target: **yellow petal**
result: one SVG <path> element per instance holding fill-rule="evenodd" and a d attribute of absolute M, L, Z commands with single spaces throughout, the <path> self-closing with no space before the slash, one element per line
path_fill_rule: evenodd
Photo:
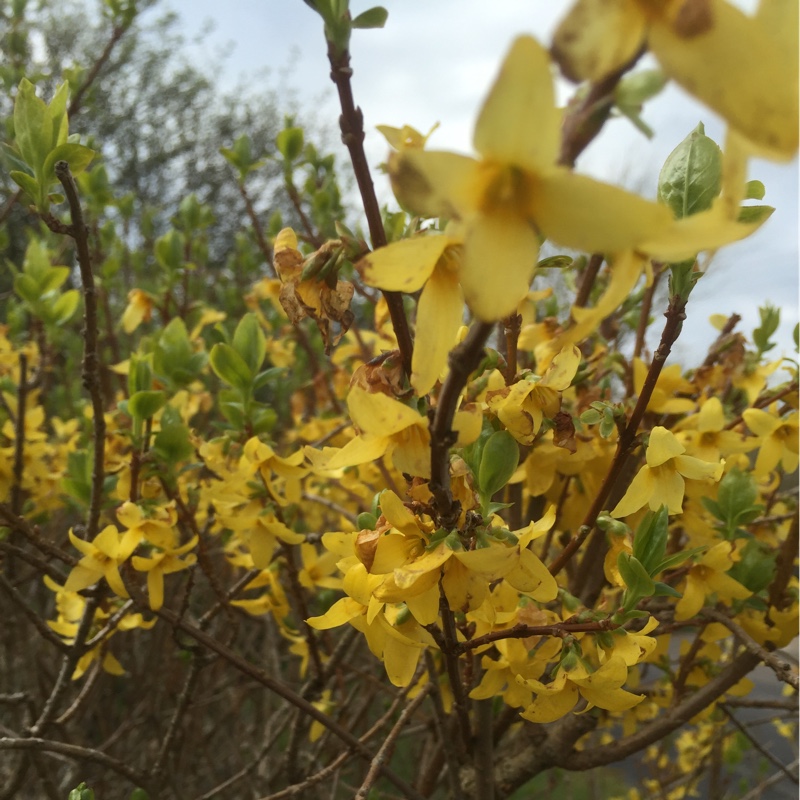
<path fill-rule="evenodd" d="M 629 62 L 641 47 L 645 32 L 645 17 L 632 0 L 578 0 L 559 25 L 554 35 L 552 50 L 554 60 L 559 64 L 564 75 L 572 81 L 579 82 L 586 80 L 597 81 Z"/>
<path fill-rule="evenodd" d="M 419 624 L 424 626 L 435 623 L 438 619 L 439 615 L 439 591 L 438 582 L 423 592 L 418 595 L 407 597 L 405 601 L 409 610 Z"/>
<path fill-rule="evenodd" d="M 319 630 L 324 630 L 337 627 L 349 621 L 362 613 L 364 607 L 361 604 L 349 597 L 345 597 L 338 600 L 324 615 L 308 618 L 307 623 L 312 627 Z"/>
<path fill-rule="evenodd" d="M 164 596 L 164 584 L 163 573 L 159 570 L 153 569 L 148 574 L 147 583 L 150 608 L 155 612 L 163 606 Z"/>
<path fill-rule="evenodd" d="M 407 536 L 418 536 L 422 533 L 413 514 L 403 503 L 399 496 L 394 492 L 387 489 L 382 492 L 380 496 L 380 506 L 382 514 L 392 527 L 402 532 Z"/>
<path fill-rule="evenodd" d="M 531 169 L 554 164 L 559 152 L 561 115 L 555 105 L 549 56 L 544 48 L 531 36 L 521 36 L 515 40 L 502 66 L 499 74 L 483 106 L 476 125 L 473 142 L 475 149 L 487 159 Z"/>
<path fill-rule="evenodd" d="M 629 192 L 559 168 L 538 176 L 536 190 L 531 192 L 529 212 L 543 235 L 560 245 L 588 252 L 614 252 L 637 246 L 646 240 L 655 238 L 671 224 L 672 216 L 665 206 L 645 200 Z"/>
<path fill-rule="evenodd" d="M 102 571 L 90 568 L 79 563 L 71 570 L 67 579 L 64 585 L 64 590 L 70 592 L 77 592 L 88 587 L 97 582 L 102 575 Z"/>
<path fill-rule="evenodd" d="M 371 462 L 381 457 L 389 447 L 390 441 L 387 437 L 375 436 L 357 436 L 349 442 L 330 459 L 324 469 L 337 469 Z"/>
<path fill-rule="evenodd" d="M 460 218 L 474 209 L 478 201 L 478 162 L 469 157 L 442 151 L 406 150 L 390 154 L 388 165 L 393 191 L 399 202 L 416 214 L 429 217 Z"/>
<path fill-rule="evenodd" d="M 499 213 L 488 215 L 479 215 L 469 226 L 465 242 L 461 273 L 461 283 L 467 303 L 472 311 L 482 320 L 488 322 L 499 319 L 512 313 L 527 292 L 535 269 L 539 248 L 538 238 L 534 230 L 521 216 Z"/>
<path fill-rule="evenodd" d="M 558 586 L 553 576 L 536 555 L 528 549 L 521 549 L 519 564 L 506 577 L 506 581 L 516 589 L 530 595 L 535 599 L 545 603 L 556 598 L 558 591 Z"/>
<path fill-rule="evenodd" d="M 660 465 L 675 457 L 684 453 L 685 449 L 680 443 L 673 433 L 662 426 L 656 426 L 651 432 L 647 452 L 646 459 L 648 466 L 655 467 Z"/>
<path fill-rule="evenodd" d="M 399 589 L 404 589 L 410 587 L 425 573 L 438 573 L 439 567 L 447 561 L 454 553 L 443 543 L 432 551 L 426 553 L 412 562 L 395 570 L 393 574 L 394 580 Z"/>
<path fill-rule="evenodd" d="M 736 241 L 743 239 L 755 232 L 769 217 L 773 211 L 766 212 L 757 222 L 741 223 L 728 217 L 722 201 L 714 204 L 710 209 L 672 222 L 670 226 L 662 231 L 657 237 L 642 242 L 639 249 L 657 259 L 667 261 L 678 261 L 692 258 L 703 250 L 714 250 Z"/>
<path fill-rule="evenodd" d="M 537 723 L 546 723 L 555 721 L 563 717 L 572 710 L 578 699 L 578 690 L 576 686 L 570 683 L 561 691 L 557 693 L 539 693 L 533 704 L 526 709 L 521 715 L 524 719 Z"/>
<path fill-rule="evenodd" d="M 378 437 L 388 437 L 412 425 L 418 424 L 422 418 L 418 411 L 382 393 L 369 393 L 357 386 L 353 386 L 348 396 L 347 401 L 351 419 L 363 432 Z"/>
<path fill-rule="evenodd" d="M 700 580 L 691 571 L 687 577 L 685 587 L 683 591 L 683 596 L 676 605 L 675 610 L 675 620 L 682 621 L 694 617 L 701 609 L 705 601 L 705 586 L 704 582 Z"/>
<path fill-rule="evenodd" d="M 709 0 L 708 26 L 692 35 L 680 35 L 667 21 L 654 20 L 649 36 L 650 47 L 667 73 L 685 88 L 713 109 L 758 147 L 761 153 L 789 159 L 798 148 L 798 80 L 797 45 L 798 11 L 797 2 L 784 2 L 780 6 L 769 4 L 779 13 L 761 22 L 750 18 L 732 4 L 723 0 Z M 784 35 L 776 35 L 777 29 L 782 30 Z"/>
<path fill-rule="evenodd" d="M 654 483 L 651 470 L 646 464 L 639 471 L 632 481 L 625 494 L 618 504 L 611 512 L 612 517 L 621 518 L 633 514 L 649 502 L 654 490 Z"/>
<path fill-rule="evenodd" d="M 653 490 L 649 499 L 650 509 L 656 511 L 662 505 L 667 505 L 669 514 L 681 514 L 685 487 L 685 481 L 678 471 L 668 464 L 651 469 L 651 474 L 653 478 Z"/>
<path fill-rule="evenodd" d="M 449 351 L 455 344 L 458 331 L 462 322 L 464 301 L 457 274 L 451 270 L 436 268 L 430 277 L 420 296 L 417 309 L 416 339 L 412 360 L 412 373 L 410 381 L 419 396 L 427 394 L 433 387 L 445 367 Z"/>
<path fill-rule="evenodd" d="M 367 285 L 377 287 L 384 290 L 411 293 L 418 291 L 430 277 L 438 261 L 447 247 L 456 243 L 455 239 L 442 235 L 421 235 L 399 241 L 378 249 L 366 256 L 358 262 L 357 267 Z"/>
<path fill-rule="evenodd" d="M 470 551 L 455 551 L 453 556 L 471 571 L 484 576 L 491 580 L 501 578 L 508 574 L 519 562 L 519 550 L 515 547 L 507 547 L 503 545 L 491 545 L 491 546 Z"/>
<path fill-rule="evenodd" d="M 569 387 L 578 369 L 581 359 L 581 352 L 573 345 L 568 345 L 563 348 L 553 359 L 536 388 L 548 387 L 560 391 L 564 391 Z"/>

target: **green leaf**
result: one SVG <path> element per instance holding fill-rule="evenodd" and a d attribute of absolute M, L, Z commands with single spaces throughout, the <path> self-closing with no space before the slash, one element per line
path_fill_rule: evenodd
<path fill-rule="evenodd" d="M 483 449 L 478 474 L 478 484 L 481 494 L 490 499 L 495 493 L 504 487 L 516 470 L 519 460 L 519 447 L 515 439 L 508 431 L 503 430 L 494 432 L 488 439 Z"/>
<path fill-rule="evenodd" d="M 180 385 L 184 385 L 184 381 L 175 379 L 183 367 L 194 355 L 184 321 L 179 317 L 175 317 L 166 327 L 161 334 L 153 352 L 153 370 L 158 376 L 175 382 Z"/>
<path fill-rule="evenodd" d="M 244 360 L 234 348 L 225 344 L 215 344 L 209 355 L 209 360 L 212 368 L 219 378 L 240 391 L 243 396 L 248 396 L 252 387 L 253 373 Z"/>
<path fill-rule="evenodd" d="M 739 211 L 737 222 L 745 224 L 751 224 L 762 223 L 768 219 L 775 210 L 774 207 L 763 205 L 755 205 L 753 206 L 742 206 Z"/>
<path fill-rule="evenodd" d="M 679 565 L 698 554 L 706 550 L 706 546 L 700 546 L 668 556 L 655 566 L 651 575 L 657 575 L 668 569 L 673 568 Z"/>
<path fill-rule="evenodd" d="M 276 145 L 279 151 L 286 161 L 291 164 L 298 159 L 302 152 L 304 144 L 304 133 L 302 128 L 296 127 L 290 127 L 280 131 L 276 138 Z"/>
<path fill-rule="evenodd" d="M 278 417 L 277 413 L 273 408 L 259 404 L 255 404 L 250 409 L 250 422 L 253 433 L 257 435 L 270 432 L 275 426 Z"/>
<path fill-rule="evenodd" d="M 60 145 L 50 152 L 45 160 L 42 170 L 42 177 L 49 182 L 56 181 L 54 169 L 56 163 L 63 160 L 67 162 L 73 175 L 77 175 L 84 171 L 91 162 L 96 154 L 94 150 L 82 145 L 74 143 L 66 143 Z"/>
<path fill-rule="evenodd" d="M 655 590 L 654 588 L 653 596 L 666 596 L 676 598 L 681 598 L 682 594 L 666 583 L 658 581 L 654 583 Z"/>
<path fill-rule="evenodd" d="M 27 193 L 32 201 L 37 204 L 39 203 L 41 191 L 39 182 L 33 177 L 25 172 L 17 171 L 11 171 L 9 174 L 16 184 Z M 43 211 L 46 209 L 39 209 Z"/>
<path fill-rule="evenodd" d="M 185 243 L 185 238 L 181 233 L 173 229 L 157 239 L 155 245 L 155 255 L 158 262 L 162 267 L 171 270 L 177 270 L 183 267 Z"/>
<path fill-rule="evenodd" d="M 253 391 L 256 391 L 269 384 L 273 379 L 281 375 L 286 371 L 286 367 L 271 367 L 259 373 L 254 380 L 253 385 Z"/>
<path fill-rule="evenodd" d="M 770 584 L 774 576 L 777 553 L 773 552 L 763 543 L 753 539 L 748 542 L 740 551 L 740 558 L 728 572 L 730 576 L 742 584 L 753 593 L 757 593 L 767 588 Z"/>
<path fill-rule="evenodd" d="M 189 429 L 184 424 L 176 424 L 163 427 L 154 438 L 153 449 L 159 457 L 170 464 L 174 465 L 191 457 L 194 453 L 194 446 L 191 441 Z"/>
<path fill-rule="evenodd" d="M 13 167 L 17 170 L 22 171 L 29 175 L 33 176 L 33 171 L 29 166 L 19 155 L 16 150 L 6 143 L 0 143 L 5 160 Z"/>
<path fill-rule="evenodd" d="M 52 148 L 52 136 L 53 122 L 45 102 L 36 96 L 34 85 L 24 77 L 19 85 L 14 108 L 14 124 L 16 143 L 23 159 L 36 175 L 41 174 L 41 169 L 48 154 Z"/>
<path fill-rule="evenodd" d="M 539 261 L 536 268 L 544 269 L 548 268 L 559 269 L 565 269 L 569 267 L 573 264 L 573 258 L 565 255 L 558 255 L 545 258 Z"/>
<path fill-rule="evenodd" d="M 716 143 L 705 135 L 703 124 L 699 123 L 696 129 L 674 149 L 663 165 L 658 181 L 658 199 L 670 207 L 676 217 L 680 219 L 700 212 L 710 208 L 715 198 L 720 194 L 722 182 L 722 152 Z"/>
<path fill-rule="evenodd" d="M 18 296 L 30 304 L 35 303 L 40 300 L 42 294 L 39 284 L 29 274 L 21 273 L 16 276 L 14 280 L 14 290 Z"/>
<path fill-rule="evenodd" d="M 248 312 L 240 321 L 233 335 L 232 346 L 242 358 L 253 376 L 258 373 L 264 361 L 266 354 L 266 338 L 256 315 Z"/>
<path fill-rule="evenodd" d="M 660 93 L 668 81 L 666 74 L 657 69 L 647 69 L 627 74 L 619 83 L 614 92 L 616 105 L 640 109 L 645 102 Z"/>
<path fill-rule="evenodd" d="M 128 399 L 128 410 L 131 416 L 138 419 L 145 420 L 152 417 L 166 404 L 168 397 L 164 391 L 154 390 L 146 390 L 137 392 Z"/>
<path fill-rule="evenodd" d="M 361 29 L 366 29 L 383 28 L 388 18 L 388 12 L 384 7 L 377 6 L 369 9 L 356 16 L 351 23 L 352 28 Z"/>
<path fill-rule="evenodd" d="M 654 569 L 663 560 L 668 538 L 668 510 L 666 506 L 662 505 L 657 512 L 648 511 L 637 529 L 633 543 L 633 554 L 641 563 L 649 575 L 654 575 Z"/>
<path fill-rule="evenodd" d="M 755 180 L 751 180 L 746 182 L 745 191 L 745 199 L 763 200 L 766 191 L 764 185 L 761 181 Z"/>
<path fill-rule="evenodd" d="M 53 308 L 55 317 L 54 322 L 60 326 L 68 322 L 74 315 L 78 307 L 80 300 L 80 291 L 72 289 L 62 294 L 54 303 Z"/>
<path fill-rule="evenodd" d="M 655 583 L 639 560 L 631 554 L 623 551 L 619 554 L 617 562 L 621 577 L 627 588 L 626 595 L 626 606 L 630 604 L 631 608 L 641 598 L 652 596 L 655 590 Z"/>

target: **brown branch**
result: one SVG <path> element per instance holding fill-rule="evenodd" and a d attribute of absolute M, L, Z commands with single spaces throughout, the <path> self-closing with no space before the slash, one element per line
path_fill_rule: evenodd
<path fill-rule="evenodd" d="M 586 622 L 564 622 L 551 625 L 533 626 L 520 623 L 506 629 L 496 630 L 482 636 L 466 641 L 460 642 L 456 648 L 459 653 L 475 649 L 500 640 L 512 638 L 528 638 L 534 636 L 550 636 L 562 638 L 568 634 L 583 632 L 596 632 L 613 630 L 619 627 L 609 619 Z"/>
<path fill-rule="evenodd" d="M 680 703 L 652 722 L 642 727 L 632 735 L 606 745 L 594 747 L 585 751 L 564 753 L 557 765 L 572 770 L 587 770 L 619 761 L 666 737 L 716 700 L 737 683 L 759 663 L 760 659 L 750 652 L 742 652 L 725 670 Z"/>
<path fill-rule="evenodd" d="M 350 52 L 345 49 L 338 55 L 333 44 L 329 43 L 328 56 L 331 67 L 331 78 L 337 88 L 341 108 L 340 125 L 343 142 L 348 149 L 367 220 L 373 249 L 378 249 L 388 243 L 363 144 L 364 136 L 362 109 L 356 107 L 353 98 L 351 81 Z M 407 376 L 411 375 L 413 344 L 401 292 L 383 291 L 386 300 L 401 356 L 402 363 Z"/>
<path fill-rule="evenodd" d="M 651 285 L 647 289 L 644 294 L 640 308 L 640 317 L 637 326 L 633 357 L 640 358 L 643 350 L 645 337 L 649 321 L 649 317 L 654 297 L 660 278 L 663 273 L 661 269 L 655 269 Z M 632 370 L 631 373 L 630 384 L 628 387 L 629 394 L 633 394 L 632 375 Z"/>
<path fill-rule="evenodd" d="M 36 722 L 29 729 L 30 737 L 38 737 L 49 727 L 56 714 L 59 701 L 69 685 L 73 673 L 79 659 L 87 650 L 85 642 L 94 619 L 94 615 L 100 601 L 98 597 L 90 597 L 86 601 L 81 619 L 77 628 L 74 639 L 68 651 L 63 657 L 61 667 L 53 687 Z"/>
<path fill-rule="evenodd" d="M 373 759 L 367 775 L 355 796 L 355 800 L 366 800 L 372 787 L 378 778 L 383 765 L 390 759 L 400 733 L 420 705 L 431 691 L 430 681 L 405 707 Z"/>
<path fill-rule="evenodd" d="M 448 719 L 444 709 L 443 699 L 438 681 L 438 674 L 433 656 L 430 650 L 426 649 L 424 655 L 431 688 L 431 696 L 434 709 L 433 721 L 438 743 L 438 751 L 431 760 L 431 765 L 441 764 L 441 759 L 437 757 L 440 753 L 447 766 L 447 774 L 450 796 L 455 800 L 464 800 L 459 780 L 459 769 L 454 748 L 448 746 L 450 737 L 447 735 Z M 425 771 L 419 777 L 418 786 L 427 797 L 432 791 L 434 782 L 438 775 Z"/>
<path fill-rule="evenodd" d="M 685 316 L 685 301 L 675 294 L 671 299 L 665 314 L 666 321 L 659 346 L 655 353 L 639 397 L 632 412 L 620 434 L 614 459 L 577 535 L 570 540 L 561 553 L 549 567 L 550 573 L 556 576 L 577 551 L 594 528 L 596 520 L 624 469 L 628 458 L 633 449 L 639 427 L 663 367 L 671 351 L 672 346 L 679 336 Z"/>
<path fill-rule="evenodd" d="M 726 703 L 720 703 L 719 706 L 733 724 L 749 741 L 753 747 L 787 777 L 791 781 L 796 784 L 800 782 L 798 775 L 791 772 L 787 768 L 779 759 L 775 757 L 771 751 L 764 747 L 745 725 L 737 719 Z"/>
<path fill-rule="evenodd" d="M 577 158 L 598 134 L 608 119 L 615 101 L 614 94 L 617 85 L 624 74 L 631 69 L 643 54 L 643 48 L 624 65 L 591 86 L 586 94 L 577 104 L 568 106 L 562 125 L 562 142 L 558 163 L 569 168 L 574 167 Z"/>
<path fill-rule="evenodd" d="M 129 780 L 132 784 L 146 789 L 157 796 L 157 792 L 146 776 L 132 769 L 124 762 L 118 760 L 100 751 L 62 742 L 33 737 L 23 738 L 2 737 L 0 741 L 0 750 L 14 750 L 57 753 L 79 761 L 85 761 L 98 764 L 107 768 Z"/>
<path fill-rule="evenodd" d="M 776 559 L 776 569 L 774 578 L 769 588 L 768 601 L 768 606 L 776 608 L 780 610 L 784 608 L 786 601 L 786 589 L 794 572 L 794 564 L 797 557 L 799 540 L 799 534 L 798 515 L 796 510 L 793 515 L 793 519 L 787 536 L 781 546 Z"/>
<path fill-rule="evenodd" d="M 792 664 L 779 658 L 775 654 L 770 652 L 760 645 L 737 623 L 726 615 L 712 608 L 706 608 L 701 611 L 703 616 L 720 623 L 729 629 L 745 648 L 750 653 L 755 656 L 775 672 L 778 679 L 789 684 L 797 691 L 800 687 L 797 674 L 793 669 Z"/>
<path fill-rule="evenodd" d="M 213 637 L 188 622 L 169 609 L 161 607 L 156 614 L 203 646 L 221 657 L 237 670 L 297 707 L 306 715 L 319 722 L 362 758 L 371 762 L 375 755 L 349 731 L 284 684 L 249 662 Z M 384 777 L 391 782 L 411 800 L 425 800 L 411 785 L 386 767 L 382 767 L 381 771 Z M 143 598 L 136 602 L 146 609 L 150 607 Z"/>
<path fill-rule="evenodd" d="M 581 274 L 581 282 L 573 304 L 574 306 L 583 307 L 587 305 L 589 298 L 597 276 L 604 260 L 604 254 L 592 254 Z"/>
<path fill-rule="evenodd" d="M 265 235 L 259 219 L 248 193 L 243 183 L 239 182 L 237 185 L 244 202 L 246 211 L 253 227 L 254 232 L 257 244 L 264 258 L 265 262 L 273 277 L 277 277 L 277 273 L 273 261 L 273 254 L 272 249 L 267 242 Z"/>
<path fill-rule="evenodd" d="M 34 627 L 41 636 L 52 644 L 63 653 L 67 654 L 70 650 L 70 646 L 55 633 L 40 617 L 33 609 L 29 608 L 22 595 L 6 578 L 1 572 L 0 574 L 0 587 Z"/>
<path fill-rule="evenodd" d="M 66 161 L 58 161 L 55 166 L 55 175 L 63 187 L 69 207 L 72 224 L 69 228 L 69 234 L 75 241 L 84 297 L 84 351 L 82 369 L 83 384 L 90 396 L 93 413 L 93 437 L 94 453 L 90 499 L 86 527 L 86 538 L 91 541 L 98 533 L 101 508 L 103 497 L 106 425 L 103 404 L 98 342 L 98 316 L 97 295 L 91 263 L 88 239 L 88 230 L 84 220 L 75 182 Z"/>
<path fill-rule="evenodd" d="M 506 385 L 511 385 L 516 380 L 517 368 L 518 340 L 521 328 L 522 316 L 516 313 L 514 313 L 502 320 L 503 324 L 503 332 L 505 337 L 506 353 L 506 368 L 505 379 Z"/>
<path fill-rule="evenodd" d="M 452 423 L 461 393 L 470 375 L 478 366 L 483 356 L 485 344 L 495 324 L 477 321 L 473 324 L 464 340 L 451 351 L 448 358 L 449 372 L 441 391 L 430 427 L 431 451 L 431 477 L 430 486 L 439 523 L 446 528 L 453 528 L 459 515 L 460 507 L 453 500 L 450 487 L 449 452 L 457 437 L 452 429 Z"/>

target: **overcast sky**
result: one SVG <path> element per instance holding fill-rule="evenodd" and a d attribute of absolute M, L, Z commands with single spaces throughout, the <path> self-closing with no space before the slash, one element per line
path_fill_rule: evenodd
<path fill-rule="evenodd" d="M 355 99 L 364 111 L 367 153 L 373 166 L 384 160 L 388 147 L 374 126 L 410 124 L 425 133 L 435 122 L 441 123 L 428 147 L 471 153 L 471 136 L 475 117 L 514 36 L 528 32 L 547 45 L 557 22 L 571 4 L 565 0 L 422 0 L 382 0 L 390 15 L 384 30 L 354 31 L 351 47 Z M 216 0 L 168 0 L 161 7 L 178 11 L 188 39 L 213 25 L 203 44 L 190 50 L 200 63 L 221 65 L 222 84 L 230 88 L 240 79 L 269 69 L 268 86 L 282 89 L 302 107 L 313 108 L 320 123 L 327 119 L 334 129 L 339 115 L 334 84 L 330 80 L 321 19 L 300 0 L 229 0 L 223 6 Z M 751 163 L 750 176 L 766 184 L 765 202 L 777 207 L 774 215 L 757 234 L 720 252 L 690 298 L 687 324 L 674 353 L 696 359 L 717 335 L 707 321 L 710 313 L 741 313 L 740 330 L 749 333 L 758 321 L 757 306 L 769 301 L 782 308 L 781 349 L 791 355 L 791 332 L 798 318 L 798 159 L 787 165 L 757 160 Z M 612 120 L 579 160 L 577 170 L 606 181 L 625 184 L 652 198 L 661 164 L 674 147 L 702 120 L 708 135 L 721 143 L 724 127 L 717 116 L 672 84 L 645 108 L 644 118 L 657 134 L 649 141 L 625 119 Z M 373 175 L 381 200 L 392 199 L 386 178 Z M 373 3 L 350 0 L 354 16 Z M 338 148 L 343 161 L 348 156 L 343 146 Z M 562 102 L 570 90 L 564 84 Z"/>

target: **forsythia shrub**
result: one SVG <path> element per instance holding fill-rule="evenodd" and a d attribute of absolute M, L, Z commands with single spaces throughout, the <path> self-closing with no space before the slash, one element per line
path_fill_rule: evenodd
<path fill-rule="evenodd" d="M 796 709 L 797 674 L 779 651 L 797 636 L 798 361 L 771 355 L 779 311 L 766 306 L 751 339 L 736 330 L 738 317 L 714 319 L 720 334 L 701 364 L 665 366 L 710 253 L 769 224 L 763 184 L 745 179 L 750 156 L 788 160 L 798 151 L 797 3 L 762 0 L 751 17 L 724 0 L 600 3 L 576 0 L 548 46 L 525 34 L 514 39 L 476 119 L 473 157 L 428 148 L 428 137 L 409 127 L 381 127 L 391 149 L 385 168 L 402 211 L 379 210 L 362 147 L 362 116 L 352 100 L 349 41 L 354 29 L 383 26 L 382 8 L 351 16 L 345 0 L 306 0 L 321 18 L 368 231 L 344 222 L 333 158 L 320 155 L 290 118 L 268 157 L 282 163 L 287 191 L 302 213 L 303 228 L 262 229 L 247 193 L 247 179 L 262 166 L 245 136 L 219 152 L 231 165 L 253 226 L 217 279 L 230 280 L 247 259 L 261 265 L 241 296 L 208 292 L 210 207 L 189 195 L 161 235 L 130 236 L 136 216 L 115 199 L 95 141 L 90 149 L 68 125 L 69 83 L 46 98 L 27 77 L 18 84 L 6 160 L 33 221 L 23 257 L 12 264 L 14 302 L 0 333 L 0 545 L 6 716 L 0 736 L 2 797 L 33 797 L 40 784 L 64 793 L 81 778 L 115 796 L 138 786 L 136 797 L 306 796 L 504 798 L 548 770 L 585 771 L 641 754 L 649 769 L 640 791 L 672 799 L 696 794 L 706 768 L 742 758 L 752 734 L 736 714 L 761 696 L 747 676 L 763 663 L 792 696 L 763 699 L 766 708 Z M 615 108 L 632 117 L 671 79 L 725 118 L 729 126 L 722 149 L 698 126 L 668 156 L 654 202 L 573 171 L 574 161 Z M 552 64 L 581 85 L 565 110 L 555 103 Z M 106 0 L 108 14 L 122 31 L 136 19 L 135 3 Z M 654 354 L 644 345 L 665 287 L 665 322 Z M 659 70 L 633 71 L 644 50 L 654 53 Z M 793 740 L 795 727 L 779 721 L 777 735 Z"/>

